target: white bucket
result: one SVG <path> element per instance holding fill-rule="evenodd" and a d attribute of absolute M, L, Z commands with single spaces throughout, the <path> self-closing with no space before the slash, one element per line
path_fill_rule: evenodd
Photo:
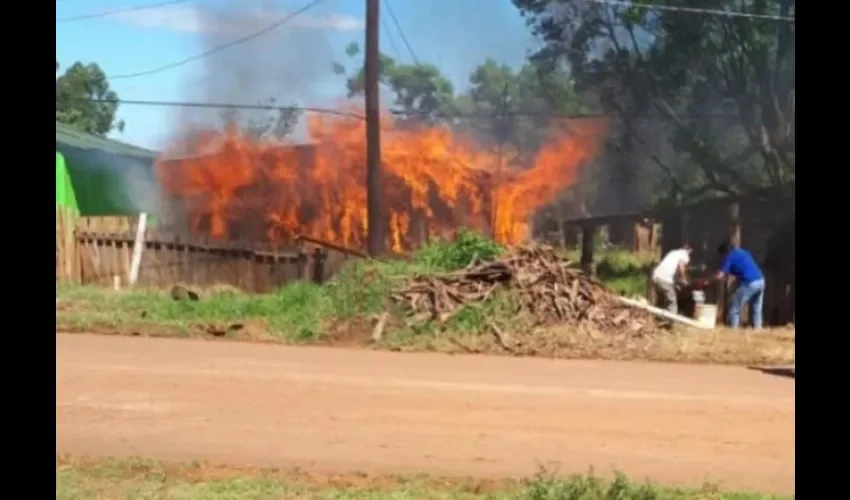
<path fill-rule="evenodd" d="M 717 306 L 713 304 L 696 304 L 694 314 L 694 319 L 706 328 L 711 329 L 715 328 L 717 316 Z"/>

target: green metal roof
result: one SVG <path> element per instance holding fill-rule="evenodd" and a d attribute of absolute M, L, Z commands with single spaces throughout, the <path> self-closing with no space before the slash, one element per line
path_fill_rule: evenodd
<path fill-rule="evenodd" d="M 157 156 L 156 152 L 121 142 L 110 139 L 101 138 L 78 130 L 70 126 L 56 122 L 56 139 L 57 145 L 62 144 L 81 149 L 95 149 L 121 155 L 133 156 L 148 159 L 153 159 Z"/>
<path fill-rule="evenodd" d="M 128 215 L 142 212 L 153 212 L 156 207 L 158 187 L 153 167 L 158 153 L 120 142 L 95 136 L 77 130 L 67 125 L 56 123 L 56 147 L 57 157 L 61 154 L 75 194 L 80 213 L 86 216 L 113 215 Z"/>

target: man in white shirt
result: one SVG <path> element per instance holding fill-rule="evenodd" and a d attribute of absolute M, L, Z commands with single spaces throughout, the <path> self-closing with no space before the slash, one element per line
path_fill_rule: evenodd
<path fill-rule="evenodd" d="M 667 310 L 673 313 L 678 313 L 676 285 L 677 282 L 687 283 L 686 272 L 692 250 L 692 246 L 688 243 L 684 243 L 680 248 L 672 250 L 666 254 L 659 264 L 655 268 L 652 274 L 652 279 L 654 284 L 664 295 L 668 303 Z"/>

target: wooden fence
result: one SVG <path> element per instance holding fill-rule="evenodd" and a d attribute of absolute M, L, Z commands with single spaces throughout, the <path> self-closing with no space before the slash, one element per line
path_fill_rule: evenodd
<path fill-rule="evenodd" d="M 79 267 L 77 264 L 76 259 L 74 227 L 76 219 L 72 210 L 62 206 L 56 205 L 56 273 L 57 281 L 62 280 L 74 280 L 78 278 L 78 273 Z"/>
<path fill-rule="evenodd" d="M 292 281 L 307 280 L 319 283 L 324 282 L 348 260 L 362 256 L 357 252 L 315 240 L 302 239 L 290 248 L 277 248 L 265 242 L 251 242 L 241 241 L 217 242 L 202 238 L 191 238 L 153 229 L 145 231 L 142 248 L 137 284 L 141 286 L 160 287 L 181 283 L 197 286 L 230 285 L 249 292 L 260 293 L 272 290 Z M 64 214 L 57 213 L 57 279 L 87 284 L 113 285 L 117 282 L 127 285 L 136 235 L 137 219 L 126 217 L 83 217 L 75 219 Z"/>

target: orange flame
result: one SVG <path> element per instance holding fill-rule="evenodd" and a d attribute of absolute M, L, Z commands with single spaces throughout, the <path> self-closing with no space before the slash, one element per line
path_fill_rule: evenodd
<path fill-rule="evenodd" d="M 303 146 L 250 140 L 232 126 L 224 132 L 202 134 L 187 148 L 197 153 L 216 148 L 216 153 L 189 158 L 157 160 L 156 171 L 165 192 L 186 202 L 193 231 L 204 232 L 215 238 L 265 235 L 269 240 L 281 243 L 302 233 L 353 248 L 363 248 L 367 232 L 365 172 L 365 124 L 360 119 L 307 115 L 311 145 Z M 576 181 L 578 167 L 594 155 L 605 128 L 598 122 L 586 122 L 569 130 L 554 129 L 530 165 L 521 165 L 509 151 L 500 161 L 497 154 L 443 127 L 413 129 L 396 127 L 391 117 L 383 117 L 382 154 L 383 173 L 382 196 L 389 245 L 395 252 L 411 249 L 429 235 L 451 235 L 458 227 L 469 227 L 493 235 L 498 241 L 513 245 L 527 237 L 529 217 Z"/>

